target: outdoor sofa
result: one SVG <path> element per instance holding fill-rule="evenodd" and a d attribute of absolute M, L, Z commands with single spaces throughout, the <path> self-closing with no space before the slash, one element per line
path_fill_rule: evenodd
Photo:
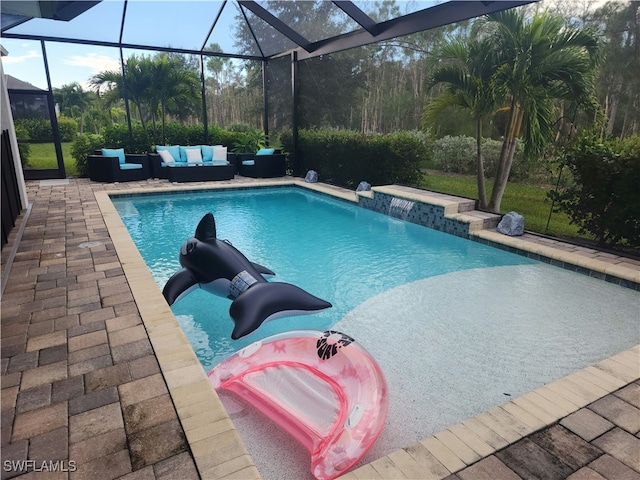
<path fill-rule="evenodd" d="M 272 178 L 285 176 L 286 170 L 285 155 L 273 149 L 264 148 L 260 150 L 255 154 L 241 154 L 237 155 L 236 160 L 239 175 L 254 178 Z"/>
<path fill-rule="evenodd" d="M 150 179 L 150 169 L 148 156 L 145 154 L 126 154 L 122 148 L 118 149 L 104 149 L 94 151 L 94 155 L 87 155 L 87 162 L 89 177 L 92 181 L 114 183 Z"/>
<path fill-rule="evenodd" d="M 155 152 L 148 155 L 151 168 L 151 175 L 155 178 L 164 178 L 174 182 L 205 181 L 228 180 L 233 179 L 236 172 L 233 155 L 227 153 L 227 148 L 219 145 L 215 146 L 202 145 L 198 146 L 162 146 L 158 145 Z"/>

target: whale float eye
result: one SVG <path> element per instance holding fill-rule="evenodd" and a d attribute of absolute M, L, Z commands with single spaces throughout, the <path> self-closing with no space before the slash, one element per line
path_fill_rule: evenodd
<path fill-rule="evenodd" d="M 180 253 L 183 255 L 186 255 L 192 251 L 195 247 L 195 244 L 196 243 L 187 241 L 182 245 Z"/>

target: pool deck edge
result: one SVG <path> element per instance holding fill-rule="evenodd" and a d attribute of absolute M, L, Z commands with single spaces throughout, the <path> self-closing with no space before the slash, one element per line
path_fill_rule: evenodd
<path fill-rule="evenodd" d="M 224 478 L 238 475 L 240 471 L 243 479 L 257 479 L 262 478 L 214 389 L 210 385 L 206 374 L 189 342 L 163 296 L 109 197 L 109 192 L 96 192 L 95 196 L 127 278 L 171 397 L 188 442 L 197 468 L 202 478 Z"/>

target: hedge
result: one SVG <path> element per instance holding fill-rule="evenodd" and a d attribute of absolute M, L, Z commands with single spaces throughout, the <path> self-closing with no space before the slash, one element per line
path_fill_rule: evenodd
<path fill-rule="evenodd" d="M 128 126 L 124 124 L 115 124 L 104 128 L 102 134 L 106 148 L 124 148 L 127 153 L 146 153 L 154 151 L 155 147 L 147 126 L 147 133 L 142 128 L 141 122 L 132 123 L 132 129 L 134 140 L 134 145 L 132 150 L 130 143 Z M 205 144 L 204 137 L 204 129 L 202 125 L 184 125 L 177 122 L 168 122 L 165 127 L 165 144 L 170 145 L 198 145 Z M 233 144 L 246 134 L 239 132 L 231 132 L 211 125 L 208 129 L 208 139 L 206 143 L 210 145 L 215 145 L 219 144 L 228 146 L 230 150 Z"/>
<path fill-rule="evenodd" d="M 561 192 L 550 192 L 549 196 L 558 203 L 558 209 L 567 213 L 573 223 L 578 225 L 580 233 L 591 233 L 601 245 L 614 246 L 621 243 L 636 246 L 640 244 L 640 168 L 640 137 L 634 137 L 622 141 L 614 140 L 602 142 L 595 135 L 585 134 L 563 152 L 562 161 L 569 169 L 573 177 L 573 184 Z"/>
<path fill-rule="evenodd" d="M 17 132 L 21 132 L 18 141 L 28 141 L 32 143 L 48 143 L 53 142 L 53 137 L 50 119 L 40 118 L 24 118 L 15 120 L 14 124 Z M 62 142 L 70 142 L 74 140 L 78 132 L 78 127 L 77 122 L 73 119 L 62 115 L 57 119 L 60 136 Z"/>
<path fill-rule="evenodd" d="M 321 181 L 353 189 L 362 181 L 366 181 L 373 185 L 396 184 L 416 185 L 420 177 L 420 165 L 428 161 L 430 150 L 423 138 L 411 132 L 403 132 L 381 135 L 367 135 L 355 132 L 335 130 L 303 130 L 298 131 L 298 140 L 299 172 L 293 172 L 302 176 L 309 170 L 316 170 Z M 294 152 L 292 132 L 283 132 L 280 137 L 284 152 Z"/>

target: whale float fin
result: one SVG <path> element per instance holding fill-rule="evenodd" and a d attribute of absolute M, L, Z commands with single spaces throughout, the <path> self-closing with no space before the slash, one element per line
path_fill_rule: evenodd
<path fill-rule="evenodd" d="M 183 268 L 178 271 L 168 280 L 163 289 L 163 295 L 170 306 L 177 301 L 192 291 L 199 287 L 199 284 L 189 269 Z"/>
<path fill-rule="evenodd" d="M 264 277 L 265 276 L 274 276 L 276 275 L 273 271 L 268 268 L 254 262 L 251 262 L 252 266 Z"/>
<path fill-rule="evenodd" d="M 314 296 L 297 286 L 285 283 L 267 282 L 255 284 L 233 301 L 230 308 L 230 314 L 235 324 L 231 337 L 234 341 L 253 332 L 265 322 L 280 317 L 312 313 L 332 307 L 331 303 Z"/>
<path fill-rule="evenodd" d="M 216 231 L 216 227 L 214 218 L 213 214 L 210 212 L 203 216 L 198 225 L 195 234 L 195 238 L 201 241 L 206 243 L 216 239 L 217 238 Z"/>

